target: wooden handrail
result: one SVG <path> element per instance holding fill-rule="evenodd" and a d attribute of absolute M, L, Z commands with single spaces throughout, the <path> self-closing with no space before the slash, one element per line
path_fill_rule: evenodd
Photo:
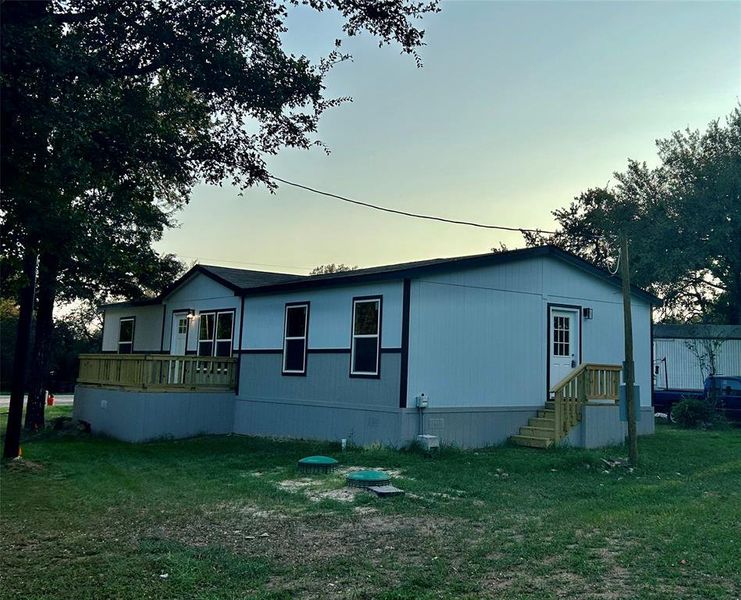
<path fill-rule="evenodd" d="M 581 420 L 581 406 L 591 400 L 610 401 L 617 402 L 619 391 L 621 366 L 617 365 L 584 363 L 573 370 L 550 390 L 553 395 L 555 414 L 555 441 L 560 440 L 575 425 Z"/>
<path fill-rule="evenodd" d="M 215 357 L 160 355 L 81 354 L 80 358 L 79 384 L 128 389 L 142 389 L 163 391 L 215 389 L 234 390 L 236 385 L 236 375 L 237 359 L 233 357 Z"/>

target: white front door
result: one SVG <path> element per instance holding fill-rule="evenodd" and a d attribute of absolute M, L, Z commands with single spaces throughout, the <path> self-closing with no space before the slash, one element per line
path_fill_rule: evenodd
<path fill-rule="evenodd" d="M 186 349 L 188 329 L 188 317 L 184 314 L 174 314 L 172 322 L 170 354 L 176 356 L 184 356 L 186 353 Z M 170 360 L 168 380 L 169 383 L 182 383 L 184 372 L 184 367 L 183 360 Z"/>
<path fill-rule="evenodd" d="M 173 316 L 171 340 L 170 351 L 170 355 L 175 355 L 182 356 L 186 354 L 186 346 L 188 327 L 188 319 L 186 314 L 174 314 Z"/>
<path fill-rule="evenodd" d="M 549 342 L 550 386 L 552 387 L 566 377 L 570 371 L 578 366 L 581 362 L 579 340 L 580 313 L 578 309 L 556 308 L 550 308 L 549 325 L 550 329 Z"/>

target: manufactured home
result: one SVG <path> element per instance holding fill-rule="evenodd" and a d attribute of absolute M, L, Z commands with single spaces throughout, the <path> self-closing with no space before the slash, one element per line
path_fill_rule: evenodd
<path fill-rule="evenodd" d="M 589 447 L 623 442 L 626 428 L 617 402 L 623 356 L 623 314 L 620 280 L 573 255 L 551 246 L 407 263 L 315 276 L 304 276 L 197 265 L 155 299 L 106 305 L 101 354 L 82 356 L 75 398 L 75 416 L 91 423 L 92 429 L 128 441 L 225 433 L 401 445 L 414 441 L 419 434 L 437 436 L 441 443 L 475 448 L 507 441 L 541 448 L 558 442 Z M 632 288 L 632 305 L 636 382 L 640 391 L 639 433 L 653 433 L 651 312 L 659 300 L 641 289 Z"/>
<path fill-rule="evenodd" d="M 656 324 L 653 329 L 655 389 L 685 389 L 703 390 L 706 376 L 711 375 L 741 376 L 741 325 L 693 324 Z"/>

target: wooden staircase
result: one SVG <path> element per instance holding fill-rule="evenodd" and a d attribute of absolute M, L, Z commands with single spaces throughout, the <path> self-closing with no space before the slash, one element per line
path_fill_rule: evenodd
<path fill-rule="evenodd" d="M 510 440 L 517 445 L 538 448 L 547 448 L 553 445 L 556 441 L 555 434 L 555 403 L 552 399 L 545 403 L 543 408 L 538 410 L 537 416 L 529 419 L 527 426 L 521 427 L 518 435 L 511 436 Z"/>
<path fill-rule="evenodd" d="M 617 365 L 605 365 L 585 363 L 576 368 L 550 390 L 552 398 L 546 401 L 542 409 L 538 410 L 536 417 L 530 418 L 527 425 L 520 428 L 519 434 L 511 436 L 510 440 L 517 445 L 536 448 L 548 448 L 560 442 L 581 419 L 582 406 L 590 400 L 609 401 L 617 402 L 621 367 Z"/>

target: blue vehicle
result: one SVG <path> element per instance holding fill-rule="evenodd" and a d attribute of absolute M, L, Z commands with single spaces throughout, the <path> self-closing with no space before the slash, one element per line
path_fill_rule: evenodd
<path fill-rule="evenodd" d="M 664 413 L 673 421 L 671 414 L 673 405 L 688 398 L 702 399 L 713 403 L 717 410 L 729 420 L 741 423 L 741 376 L 718 376 L 707 376 L 702 390 L 686 389 L 658 389 L 653 391 L 653 404 L 655 412 Z"/>

